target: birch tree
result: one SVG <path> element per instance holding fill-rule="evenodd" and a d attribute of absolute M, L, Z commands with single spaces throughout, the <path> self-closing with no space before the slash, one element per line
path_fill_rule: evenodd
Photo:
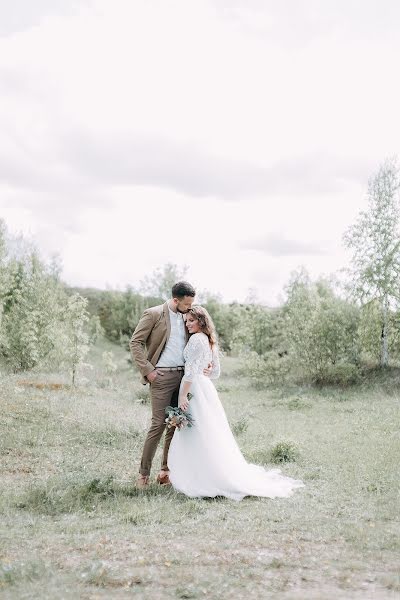
<path fill-rule="evenodd" d="M 179 281 L 184 280 L 188 270 L 188 266 L 181 267 L 172 263 L 167 263 L 161 268 L 154 270 L 152 274 L 146 276 L 140 283 L 140 290 L 144 295 L 159 297 L 165 300 L 171 299 L 171 290 L 173 285 Z"/>
<path fill-rule="evenodd" d="M 8 283 L 3 297 L 2 334 L 0 340 L 0 352 L 14 372 L 32 369 L 44 361 L 51 351 L 54 344 L 54 332 L 62 311 L 64 293 L 59 282 L 34 252 L 18 260 L 12 259 L 7 266 L 8 274 Z"/>
<path fill-rule="evenodd" d="M 380 308 L 380 362 L 381 368 L 387 366 L 389 361 L 388 340 L 389 332 L 390 309 L 398 304 L 400 297 L 400 244 L 399 229 L 400 215 L 398 191 L 400 185 L 398 164 L 396 159 L 387 159 L 381 166 L 375 175 L 370 179 L 368 187 L 368 210 L 360 212 L 355 224 L 350 227 L 344 236 L 344 243 L 353 252 L 351 273 L 352 277 L 352 288 L 355 296 L 363 305 L 372 301 L 377 301 Z"/>
<path fill-rule="evenodd" d="M 86 330 L 86 325 L 89 318 L 87 311 L 87 299 L 77 294 L 75 294 L 68 299 L 67 307 L 65 307 L 64 320 L 60 327 L 59 344 L 60 354 L 62 357 L 62 361 L 70 370 L 72 377 L 72 385 L 75 385 L 77 372 L 78 368 L 84 360 L 90 348 L 89 341 L 89 336 Z"/>

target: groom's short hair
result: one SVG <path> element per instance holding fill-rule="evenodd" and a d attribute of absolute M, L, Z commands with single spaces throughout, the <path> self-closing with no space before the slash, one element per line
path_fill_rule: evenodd
<path fill-rule="evenodd" d="M 194 288 L 191 284 L 185 281 L 180 281 L 176 283 L 175 283 L 172 288 L 172 297 L 175 298 L 182 298 L 186 296 L 188 296 L 195 297 L 196 293 L 196 292 Z"/>

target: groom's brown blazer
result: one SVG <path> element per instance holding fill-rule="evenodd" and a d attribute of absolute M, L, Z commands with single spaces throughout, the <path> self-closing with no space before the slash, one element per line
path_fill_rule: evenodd
<path fill-rule="evenodd" d="M 162 305 L 156 306 L 145 310 L 130 340 L 130 348 L 132 357 L 141 372 L 143 385 L 148 383 L 146 377 L 155 367 L 170 335 L 171 329 L 168 302 L 166 302 Z"/>

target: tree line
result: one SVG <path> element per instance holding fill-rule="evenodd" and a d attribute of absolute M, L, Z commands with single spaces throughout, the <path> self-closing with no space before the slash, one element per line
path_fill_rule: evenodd
<path fill-rule="evenodd" d="M 312 281 L 305 269 L 294 272 L 285 289 L 285 300 L 281 306 L 271 309 L 256 302 L 224 304 L 218 296 L 203 292 L 198 299 L 209 311 L 218 331 L 221 350 L 241 356 L 247 372 L 257 386 L 278 383 L 291 376 L 318 383 L 347 383 L 356 381 L 365 366 L 385 366 L 400 359 L 400 300 L 399 169 L 394 159 L 387 159 L 370 180 L 368 188 L 368 206 L 344 234 L 344 243 L 352 253 L 352 259 L 345 285 L 340 285 L 332 278 Z M 126 345 L 144 309 L 162 302 L 168 298 L 173 282 L 186 276 L 186 268 L 180 269 L 175 265 L 167 264 L 145 279 L 137 290 L 131 287 L 123 291 L 68 287 L 62 281 L 58 264 L 44 262 L 36 250 L 22 239 L 10 240 L 4 223 L 0 221 L 0 356 L 3 364 L 15 372 L 47 366 L 70 370 L 74 382 L 78 365 L 84 360 L 90 345 L 100 334 L 115 343 Z"/>

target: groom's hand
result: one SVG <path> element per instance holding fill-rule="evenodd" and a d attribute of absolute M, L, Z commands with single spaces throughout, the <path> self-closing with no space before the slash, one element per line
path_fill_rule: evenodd
<path fill-rule="evenodd" d="M 151 383 L 156 379 L 158 375 L 163 376 L 164 376 L 164 374 L 163 372 L 156 369 L 155 369 L 146 376 L 148 381 Z"/>
<path fill-rule="evenodd" d="M 203 372 L 204 375 L 209 377 L 211 375 L 212 371 L 212 363 L 209 363 L 207 367 L 207 368 L 204 369 Z"/>

